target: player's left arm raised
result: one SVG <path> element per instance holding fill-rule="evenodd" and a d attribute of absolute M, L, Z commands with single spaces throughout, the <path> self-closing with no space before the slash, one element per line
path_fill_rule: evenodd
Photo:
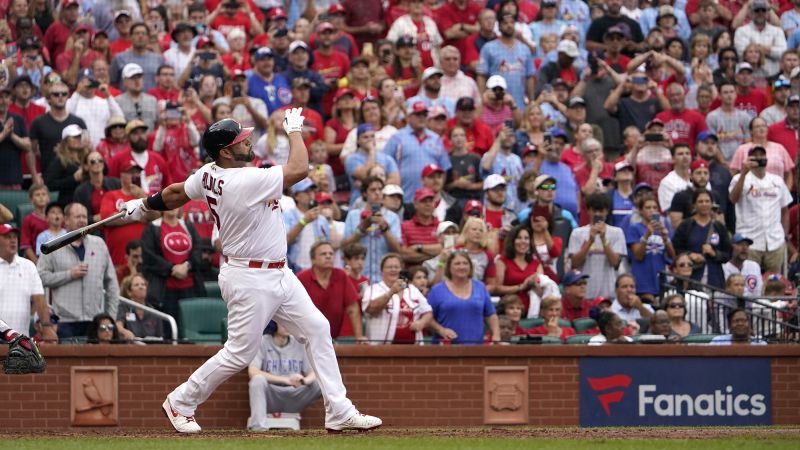
<path fill-rule="evenodd" d="M 309 166 L 308 152 L 302 137 L 302 131 L 304 120 L 302 113 L 302 108 L 293 108 L 286 111 L 285 117 L 283 123 L 284 128 L 289 138 L 290 150 L 288 160 L 286 165 L 282 166 L 283 176 L 284 188 L 288 188 L 308 176 Z"/>

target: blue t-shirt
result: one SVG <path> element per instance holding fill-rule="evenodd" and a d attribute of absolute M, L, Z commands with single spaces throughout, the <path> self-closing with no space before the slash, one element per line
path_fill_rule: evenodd
<path fill-rule="evenodd" d="M 458 337 L 452 341 L 454 344 L 479 345 L 484 342 L 484 318 L 496 313 L 495 308 L 491 301 L 488 291 L 483 283 L 472 279 L 472 295 L 467 299 L 458 298 L 451 292 L 444 281 L 440 282 L 433 286 L 428 295 L 428 301 L 433 310 L 433 315 L 436 321 L 444 327 L 451 329 L 457 333 Z M 438 344 L 440 337 L 434 335 L 433 342 Z"/>
<path fill-rule="evenodd" d="M 632 250 L 629 251 L 629 257 L 631 264 L 631 271 L 636 281 L 636 290 L 638 294 L 649 294 L 658 295 L 660 291 L 659 288 L 658 273 L 664 270 L 671 261 L 666 251 L 665 243 L 660 235 L 654 234 L 647 239 L 645 254 L 644 258 L 640 261 L 634 256 Z M 646 226 L 641 222 L 630 224 L 626 230 L 625 228 L 626 242 L 630 248 L 631 244 L 639 243 L 646 232 Z M 666 228 L 670 239 L 673 233 L 669 221 L 662 217 L 662 223 Z"/>
<path fill-rule="evenodd" d="M 409 125 L 396 132 L 384 146 L 383 153 L 393 158 L 397 165 L 401 176 L 402 188 L 404 192 L 404 202 L 412 202 L 416 190 L 422 186 L 421 173 L 425 166 L 431 164 L 437 164 L 447 172 L 452 168 L 450 158 L 444 147 L 441 137 L 427 128 L 422 141 L 417 137 Z"/>
<path fill-rule="evenodd" d="M 578 186 L 572 171 L 566 164 L 560 162 L 554 163 L 546 160 L 541 164 L 540 173 L 549 175 L 555 179 L 557 187 L 554 202 L 571 213 L 574 217 L 578 217 L 578 205 L 577 198 Z"/>
<path fill-rule="evenodd" d="M 481 48 L 479 61 L 477 69 L 477 73 L 488 77 L 496 74 L 502 76 L 507 84 L 507 91 L 514 99 L 517 106 L 526 105 L 526 84 L 527 78 L 535 75 L 533 60 L 529 48 L 520 42 L 515 42 L 514 48 L 510 49 L 503 44 L 500 38 L 487 43 Z"/>
<path fill-rule="evenodd" d="M 363 151 L 359 150 L 347 157 L 345 164 L 345 170 L 349 181 L 352 188 L 350 197 L 351 199 L 351 204 L 357 200 L 360 196 L 360 192 L 356 186 L 355 180 L 352 175 L 354 171 L 367 162 L 368 158 L 368 154 Z M 398 172 L 398 168 L 396 163 L 393 158 L 383 153 L 378 152 L 375 156 L 376 162 L 383 167 L 387 176 Z"/>
<path fill-rule="evenodd" d="M 505 154 L 502 152 L 498 152 L 494 160 L 490 171 L 481 170 L 482 174 L 484 178 L 492 174 L 497 174 L 503 176 L 506 182 L 506 198 L 505 207 L 512 210 L 516 210 L 519 202 L 517 194 L 517 187 L 519 180 L 524 172 L 523 164 L 521 158 L 517 155 L 513 153 Z M 486 159 L 486 154 L 482 157 Z"/>
<path fill-rule="evenodd" d="M 274 74 L 270 83 L 265 82 L 259 75 L 253 74 L 248 77 L 248 95 L 262 100 L 266 104 L 268 113 L 270 115 L 282 107 L 291 103 L 292 99 L 291 90 L 288 82 L 282 74 Z"/>
<path fill-rule="evenodd" d="M 611 193 L 612 199 L 612 209 L 611 213 L 612 221 L 612 225 L 623 228 L 624 219 L 632 214 L 634 206 L 632 202 L 632 194 L 629 198 L 622 197 L 618 190 L 614 189 Z"/>
<path fill-rule="evenodd" d="M 377 283 L 383 280 L 380 271 L 380 261 L 384 255 L 390 251 L 384 235 L 377 225 L 372 225 L 359 241 L 367 250 L 363 275 L 370 279 L 370 283 Z M 401 237 L 401 221 L 397 214 L 383 207 L 381 211 L 384 219 L 390 227 L 387 233 L 391 233 L 398 242 L 402 242 Z M 361 221 L 361 212 L 365 209 L 359 208 L 350 210 L 345 221 L 345 239 L 353 235 Z"/>

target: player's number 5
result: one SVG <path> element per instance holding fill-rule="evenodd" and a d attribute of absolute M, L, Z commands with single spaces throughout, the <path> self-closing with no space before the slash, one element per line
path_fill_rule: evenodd
<path fill-rule="evenodd" d="M 217 205 L 217 201 L 214 197 L 207 196 L 207 203 L 209 207 L 209 209 L 214 218 L 218 230 L 220 230 L 220 219 L 217 213 L 213 207 Z"/>

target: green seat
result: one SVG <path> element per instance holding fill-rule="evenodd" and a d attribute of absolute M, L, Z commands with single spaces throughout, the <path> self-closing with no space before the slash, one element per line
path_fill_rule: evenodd
<path fill-rule="evenodd" d="M 220 298 L 213 298 L 204 297 L 200 298 L 190 298 L 179 301 L 179 338 L 202 344 L 217 344 L 222 342 L 221 323 L 222 319 L 226 317 L 228 312 L 226 305 Z"/>
<path fill-rule="evenodd" d="M 341 345 L 348 345 L 355 344 L 357 339 L 353 336 L 341 336 L 335 339 L 335 343 Z"/>
<path fill-rule="evenodd" d="M 547 345 L 558 345 L 562 344 L 562 342 L 561 338 L 553 336 L 541 336 L 542 340 L 542 344 Z"/>
<path fill-rule="evenodd" d="M 700 344 L 706 344 L 710 343 L 712 339 L 719 335 L 713 334 L 695 334 L 693 335 L 689 335 L 682 338 L 681 342 L 685 343 Z"/>
<path fill-rule="evenodd" d="M 576 335 L 570 336 L 566 338 L 566 344 L 588 344 L 591 338 L 596 335 L 588 334 L 578 334 Z"/>
<path fill-rule="evenodd" d="M 222 298 L 221 292 L 218 281 L 205 281 L 204 285 L 206 292 L 207 297 Z"/>
<path fill-rule="evenodd" d="M 544 320 L 540 318 L 524 318 L 526 319 L 521 319 L 519 323 L 519 326 L 525 329 L 527 329 L 540 326 L 544 324 Z"/>
<path fill-rule="evenodd" d="M 30 203 L 25 203 L 17 206 L 16 216 L 19 223 L 21 225 L 24 218 L 34 210 L 34 206 Z"/>
<path fill-rule="evenodd" d="M 572 325 L 576 332 L 576 333 L 580 334 L 590 329 L 597 328 L 597 324 L 595 320 L 587 317 L 588 318 L 579 318 L 572 321 Z"/>
<path fill-rule="evenodd" d="M 14 216 L 13 220 L 17 225 L 21 225 L 22 218 L 18 216 L 18 207 L 21 205 L 29 202 L 28 192 L 24 190 L 0 190 L 0 204 L 4 205 Z"/>

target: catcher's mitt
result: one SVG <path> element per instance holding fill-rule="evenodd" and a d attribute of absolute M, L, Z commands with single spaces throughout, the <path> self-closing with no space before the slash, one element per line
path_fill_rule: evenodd
<path fill-rule="evenodd" d="M 47 365 L 33 340 L 23 335 L 19 335 L 9 343 L 9 350 L 3 365 L 5 374 L 18 374 L 41 373 L 45 371 Z"/>

